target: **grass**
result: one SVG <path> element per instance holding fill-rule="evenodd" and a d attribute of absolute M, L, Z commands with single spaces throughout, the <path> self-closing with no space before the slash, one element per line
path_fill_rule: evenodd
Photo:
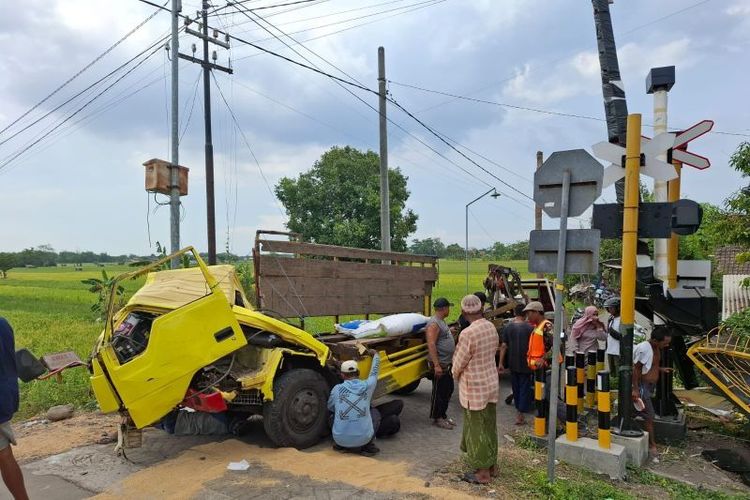
<path fill-rule="evenodd" d="M 0 314 L 8 319 L 15 331 L 17 348 L 26 347 L 38 356 L 54 352 L 73 351 L 86 361 L 102 326 L 90 309 L 96 298 L 80 280 L 100 277 L 103 268 L 110 276 L 133 269 L 129 267 L 112 265 L 101 268 L 92 264 L 83 266 L 83 271 L 75 271 L 73 267 L 14 269 L 9 272 L 7 279 L 0 279 Z M 80 407 L 95 407 L 88 383 L 88 372 L 82 368 L 65 371 L 62 384 L 52 380 L 21 384 L 21 408 L 16 418 L 23 419 L 43 412 L 53 405 L 71 403 Z M 457 305 L 465 291 L 465 261 L 440 261 L 438 286 L 433 290 L 433 298 L 444 296 Z M 482 289 L 482 284 L 487 272 L 487 261 L 470 261 L 469 271 L 470 293 Z M 333 331 L 333 318 L 315 318 L 307 321 L 306 329 L 312 332 Z M 124 282 L 127 298 L 143 284 L 141 280 Z M 526 274 L 527 270 L 525 261 L 503 262 Z M 461 311 L 455 306 L 449 319 L 455 319 Z"/>
<path fill-rule="evenodd" d="M 74 350 L 82 359 L 86 360 L 101 329 L 101 323 L 94 321 L 95 315 L 90 309 L 96 298 L 80 281 L 87 278 L 100 277 L 102 268 L 92 265 L 85 265 L 82 271 L 76 271 L 71 267 L 25 269 L 11 270 L 7 279 L 0 280 L 0 315 L 5 316 L 14 328 L 17 348 L 26 347 L 38 356 L 54 352 Z M 70 403 L 80 406 L 92 406 L 92 401 L 88 381 L 88 372 L 82 368 L 65 371 L 62 384 L 52 380 L 21 384 L 21 409 L 15 418 L 26 418 L 44 411 L 52 405 Z M 133 269 L 123 266 L 108 266 L 104 268 L 109 275 Z M 125 283 L 128 294 L 135 291 L 142 281 Z"/>

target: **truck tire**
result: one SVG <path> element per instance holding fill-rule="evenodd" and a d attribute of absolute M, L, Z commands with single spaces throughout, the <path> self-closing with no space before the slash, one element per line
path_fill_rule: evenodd
<path fill-rule="evenodd" d="M 403 387 L 393 391 L 393 394 L 402 395 L 408 395 L 416 391 L 419 386 L 421 382 L 421 379 L 419 379 Z"/>
<path fill-rule="evenodd" d="M 267 435 L 276 446 L 303 449 L 310 447 L 318 443 L 325 432 L 328 424 L 327 400 L 329 392 L 329 387 L 322 375 L 313 370 L 299 368 L 283 373 L 274 383 L 274 400 L 264 404 L 263 417 L 264 428 Z"/>

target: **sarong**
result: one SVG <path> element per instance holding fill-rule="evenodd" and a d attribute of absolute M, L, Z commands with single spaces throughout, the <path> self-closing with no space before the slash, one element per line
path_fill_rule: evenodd
<path fill-rule="evenodd" d="M 488 403 L 484 409 L 476 411 L 464 408 L 463 431 L 461 445 L 461 449 L 466 455 L 467 464 L 473 469 L 480 469 L 489 468 L 497 464 L 498 442 L 496 416 L 496 403 Z"/>

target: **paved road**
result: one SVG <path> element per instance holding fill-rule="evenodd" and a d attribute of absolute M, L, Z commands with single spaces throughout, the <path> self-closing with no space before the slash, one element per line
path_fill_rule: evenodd
<path fill-rule="evenodd" d="M 23 465 L 32 498 L 67 500 L 89 497 L 101 492 L 111 493 L 111 497 L 157 497 L 226 499 L 231 498 L 344 498 L 356 495 L 371 498 L 446 496 L 434 489 L 426 490 L 423 485 L 437 471 L 459 458 L 462 414 L 456 393 L 449 412 L 460 424 L 455 430 L 444 430 L 432 426 L 428 417 L 431 383 L 424 380 L 416 392 L 403 398 L 405 402 L 401 432 L 393 438 L 378 441 L 381 453 L 373 459 L 339 454 L 332 451 L 329 439 L 305 451 L 274 449 L 264 434 L 259 421 L 241 441 L 233 439 L 218 442 L 214 437 L 175 437 L 154 429 L 145 431 L 143 448 L 129 451 L 127 460 L 114 456 L 111 445 L 90 445 Z M 498 429 L 501 437 L 518 429 L 513 424 L 514 410 L 501 401 L 498 407 Z M 243 458 L 252 464 L 250 470 L 241 473 L 225 471 L 227 462 Z M 501 384 L 501 399 L 510 392 L 507 384 Z"/>

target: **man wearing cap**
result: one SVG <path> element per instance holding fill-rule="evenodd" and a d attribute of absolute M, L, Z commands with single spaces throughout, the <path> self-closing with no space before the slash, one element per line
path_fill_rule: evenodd
<path fill-rule="evenodd" d="M 357 361 L 353 360 L 344 361 L 341 365 L 340 370 L 343 382 L 333 387 L 328 400 L 328 408 L 333 414 L 332 434 L 334 442 L 334 448 L 340 451 L 345 451 L 361 453 L 367 455 L 374 455 L 380 451 L 374 444 L 375 430 L 370 404 L 377 382 L 380 363 L 380 356 L 374 349 L 368 352 L 372 357 L 372 364 L 368 378 L 364 380 L 359 380 L 359 370 Z"/>
<path fill-rule="evenodd" d="M 461 449 L 466 455 L 467 463 L 474 470 L 465 474 L 462 479 L 470 483 L 487 484 L 497 473 L 497 460 L 498 444 L 496 414 L 499 387 L 498 368 L 495 363 L 495 355 L 498 350 L 499 340 L 495 326 L 483 317 L 481 302 L 475 295 L 466 295 L 461 302 L 462 312 L 470 324 L 462 333 L 453 360 L 452 372 L 459 385 L 459 399 L 464 412 Z"/>
<path fill-rule="evenodd" d="M 524 307 L 523 311 L 529 324 L 534 328 L 530 337 L 527 355 L 527 363 L 529 368 L 533 371 L 542 368 L 546 368 L 550 365 L 551 355 L 551 350 L 553 343 L 553 326 L 551 322 L 545 318 L 543 305 L 537 301 L 532 301 Z"/>
<path fill-rule="evenodd" d="M 454 390 L 454 382 L 451 372 L 451 368 L 455 346 L 455 340 L 445 320 L 450 313 L 451 303 L 445 298 L 438 298 L 433 304 L 435 314 L 429 319 L 426 329 L 426 338 L 429 356 L 429 365 L 433 372 L 433 385 L 430 415 L 434 425 L 443 429 L 453 429 L 456 424 L 447 414 L 448 406 Z"/>
<path fill-rule="evenodd" d="M 28 500 L 23 477 L 21 470 L 13 454 L 11 446 L 16 444 L 10 421 L 19 407 L 19 397 L 18 378 L 15 357 L 15 347 L 13 330 L 5 318 L 0 317 L 0 470 L 4 483 L 15 500 Z"/>

